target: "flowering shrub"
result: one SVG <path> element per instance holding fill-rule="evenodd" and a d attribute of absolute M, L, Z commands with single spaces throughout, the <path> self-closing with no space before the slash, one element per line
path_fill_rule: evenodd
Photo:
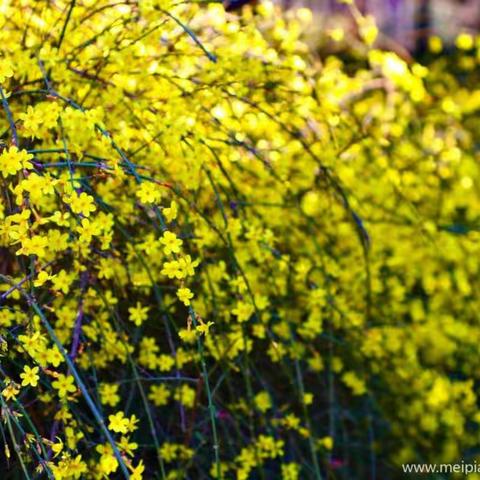
<path fill-rule="evenodd" d="M 351 45 L 356 63 L 344 64 L 339 56 L 316 57 L 301 37 L 312 15 L 304 8 L 282 15 L 269 2 L 228 15 L 220 4 L 185 4 L 159 0 L 115 2 L 89 0 L 45 2 L 22 0 L 0 3 L 0 75 L 1 115 L 0 306 L 2 471 L 30 478 L 241 479 L 401 478 L 396 466 L 403 461 L 455 461 L 478 445 L 479 310 L 479 108 L 478 72 L 480 41 L 464 33 L 447 61 L 438 38 L 431 39 L 432 59 L 427 67 L 374 48 L 377 28 L 351 5 L 361 36 Z"/>

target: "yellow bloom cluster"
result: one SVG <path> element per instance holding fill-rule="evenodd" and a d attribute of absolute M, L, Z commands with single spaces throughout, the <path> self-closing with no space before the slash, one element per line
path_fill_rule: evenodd
<path fill-rule="evenodd" d="M 64 480 L 113 478 L 322 479 L 341 469 L 341 478 L 367 478 L 373 468 L 388 479 L 393 465 L 415 460 L 454 462 L 477 447 L 480 416 L 478 401 L 480 327 L 477 320 L 480 261 L 480 121 L 480 39 L 463 33 L 449 61 L 441 57 L 442 42 L 433 36 L 428 66 L 374 47 L 378 31 L 371 17 L 363 17 L 350 0 L 346 2 L 358 24 L 359 38 L 348 64 L 338 55 L 318 56 L 301 37 L 313 15 L 305 7 L 283 14 L 269 1 L 228 14 L 219 3 L 184 3 L 156 0 L 113 2 L 106 0 L 0 1 L 0 89 L 0 173 L 0 396 L 6 456 L 19 455 L 8 467 L 34 476 Z"/>

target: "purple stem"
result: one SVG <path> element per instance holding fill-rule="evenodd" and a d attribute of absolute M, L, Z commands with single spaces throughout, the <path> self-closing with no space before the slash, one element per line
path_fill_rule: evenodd
<path fill-rule="evenodd" d="M 86 288 L 88 281 L 88 272 L 86 271 L 81 274 L 81 297 L 79 301 L 79 305 L 73 333 L 72 343 L 71 347 L 70 356 L 73 361 L 78 353 L 80 341 L 80 336 L 82 328 L 82 322 L 84 314 L 83 303 L 84 292 Z"/>

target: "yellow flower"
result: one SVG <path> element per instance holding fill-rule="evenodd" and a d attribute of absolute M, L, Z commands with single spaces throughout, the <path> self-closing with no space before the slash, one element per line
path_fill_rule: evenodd
<path fill-rule="evenodd" d="M 145 469 L 145 467 L 142 460 L 140 460 L 139 464 L 133 469 L 130 476 L 130 480 L 142 480 L 143 478 L 143 473 Z"/>
<path fill-rule="evenodd" d="M 312 404 L 314 399 L 314 395 L 312 393 L 306 392 L 304 395 L 303 400 L 305 404 L 306 405 L 310 405 Z"/>
<path fill-rule="evenodd" d="M 128 420 L 128 431 L 132 433 L 138 428 L 138 424 L 139 420 L 134 413 Z"/>
<path fill-rule="evenodd" d="M 159 407 L 167 404 L 171 394 L 167 387 L 163 384 L 158 385 L 152 385 L 148 397 L 153 403 L 155 406 Z"/>
<path fill-rule="evenodd" d="M 43 270 L 39 272 L 39 273 L 34 281 L 34 285 L 35 287 L 39 287 L 43 285 L 48 281 L 53 279 L 56 276 L 48 274 L 46 271 Z"/>
<path fill-rule="evenodd" d="M 180 248 L 183 243 L 181 239 L 178 239 L 176 235 L 172 232 L 166 231 L 160 239 L 160 243 L 164 246 L 164 254 L 169 255 L 172 253 L 180 253 Z"/>
<path fill-rule="evenodd" d="M 82 218 L 80 224 L 76 228 L 77 233 L 79 233 L 80 239 L 88 244 L 91 241 L 93 236 L 99 236 L 101 233 L 101 227 L 98 223 L 87 218 Z M 82 211 L 87 213 L 88 208 Z M 77 204 L 77 208 L 81 208 L 78 206 Z"/>
<path fill-rule="evenodd" d="M 233 314 L 237 316 L 237 320 L 240 322 L 244 322 L 250 319 L 254 312 L 255 311 L 253 305 L 250 304 L 243 301 L 238 301 L 236 306 L 232 311 Z"/>
<path fill-rule="evenodd" d="M 52 282 L 53 288 L 54 289 L 58 291 L 62 291 L 65 295 L 68 293 L 70 289 L 71 279 L 69 275 L 66 270 L 62 269 L 52 278 Z"/>
<path fill-rule="evenodd" d="M 260 412 L 264 413 L 272 407 L 272 404 L 270 396 L 268 392 L 264 391 L 257 394 L 254 398 L 255 405 L 258 409 Z"/>
<path fill-rule="evenodd" d="M 34 157 L 25 150 L 19 150 L 17 146 L 12 146 L 4 151 L 0 154 L 0 170 L 4 178 L 15 174 L 19 171 L 23 169 L 30 169 L 32 166 L 30 160 Z"/>
<path fill-rule="evenodd" d="M 62 212 L 58 210 L 54 212 L 54 214 L 48 219 L 51 221 L 55 223 L 59 226 L 67 227 L 69 226 L 70 214 L 69 212 Z"/>
<path fill-rule="evenodd" d="M 194 343 L 196 338 L 195 331 L 192 329 L 181 329 L 178 333 L 182 341 L 186 343 Z"/>
<path fill-rule="evenodd" d="M 39 371 L 39 367 L 34 367 L 32 368 L 27 365 L 25 365 L 23 373 L 19 374 L 22 379 L 22 381 L 21 386 L 29 386 L 36 387 L 38 384 L 39 377 L 38 373 Z"/>
<path fill-rule="evenodd" d="M 101 454 L 99 464 L 99 468 L 100 472 L 107 476 L 114 472 L 118 469 L 118 462 L 116 458 L 113 453 L 111 446 L 97 445 L 96 450 Z"/>
<path fill-rule="evenodd" d="M 130 442 L 127 436 L 122 436 L 118 445 L 120 450 L 128 455 L 133 456 L 134 456 L 134 451 L 138 448 L 138 444 L 135 442 Z"/>
<path fill-rule="evenodd" d="M 297 480 L 299 479 L 300 469 L 299 465 L 293 462 L 285 464 L 284 463 L 281 467 L 282 480 Z M 344 0 L 343 0 L 343 3 L 348 3 Z"/>
<path fill-rule="evenodd" d="M 137 190 L 136 194 L 140 201 L 145 204 L 150 204 L 159 201 L 161 197 L 161 193 L 159 189 L 158 185 L 148 182 L 143 182 Z"/>
<path fill-rule="evenodd" d="M 347 386 L 350 387 L 354 395 L 361 395 L 365 394 L 367 390 L 364 381 L 358 377 L 355 373 L 351 372 L 347 372 L 343 374 L 342 379 Z"/>
<path fill-rule="evenodd" d="M 46 362 L 55 367 L 58 367 L 64 360 L 64 358 L 61 353 L 57 346 L 53 346 L 53 347 L 46 350 Z"/>
<path fill-rule="evenodd" d="M 309 216 L 314 216 L 320 213 L 322 206 L 321 201 L 321 197 L 318 192 L 314 191 L 310 191 L 305 194 L 302 200 L 301 206 L 304 213 Z"/>
<path fill-rule="evenodd" d="M 5 388 L 2 390 L 1 394 L 7 401 L 11 399 L 15 399 L 19 392 L 20 392 L 20 388 L 19 385 L 9 379 L 7 379 Z"/>
<path fill-rule="evenodd" d="M 184 287 L 177 289 L 177 296 L 184 305 L 188 306 L 192 303 L 190 301 L 193 297 L 194 296 L 190 289 L 185 287 Z"/>
<path fill-rule="evenodd" d="M 320 439 L 318 440 L 319 444 L 327 450 L 332 450 L 334 443 L 332 437 L 328 436 Z"/>
<path fill-rule="evenodd" d="M 376 24 L 373 16 L 367 15 L 366 17 L 362 17 L 359 22 L 360 29 L 360 33 L 365 43 L 369 46 L 373 45 L 378 35 L 379 30 Z"/>
<path fill-rule="evenodd" d="M 181 387 L 177 388 L 174 394 L 174 399 L 177 401 L 182 403 L 185 407 L 190 408 L 194 407 L 196 394 L 194 389 L 187 385 L 182 385 Z"/>
<path fill-rule="evenodd" d="M 470 34 L 466 33 L 462 33 L 457 36 L 455 43 L 457 47 L 458 48 L 462 50 L 469 50 L 473 48 L 474 46 L 474 37 Z"/>
<path fill-rule="evenodd" d="M 31 106 L 27 106 L 27 112 L 19 115 L 19 117 L 23 122 L 23 127 L 25 131 L 25 134 L 33 138 L 37 136 L 40 137 L 42 132 L 39 133 L 39 129 L 43 122 L 43 115 L 40 109 L 35 109 Z"/>
<path fill-rule="evenodd" d="M 172 462 L 177 456 L 178 445 L 169 442 L 164 442 L 160 449 L 160 454 L 162 458 L 165 462 Z"/>
<path fill-rule="evenodd" d="M 435 54 L 437 54 L 441 52 L 443 48 L 443 43 L 442 39 L 438 36 L 435 35 L 428 38 L 428 46 L 431 52 Z"/>
<path fill-rule="evenodd" d="M 104 383 L 99 386 L 99 391 L 102 404 L 107 405 L 114 407 L 119 403 L 120 397 L 118 393 L 119 385 L 113 384 Z"/>
<path fill-rule="evenodd" d="M 58 456 L 62 451 L 64 447 L 64 445 L 61 439 L 62 438 L 56 437 L 57 442 L 52 444 L 51 447 L 54 454 L 54 458 Z"/>
<path fill-rule="evenodd" d="M 69 393 L 72 393 L 76 391 L 76 388 L 74 384 L 74 380 L 73 376 L 69 375 L 59 374 L 56 380 L 52 382 L 52 386 L 57 390 L 58 390 L 58 394 L 61 399 L 63 399 L 67 397 Z"/>
<path fill-rule="evenodd" d="M 179 261 L 175 260 L 172 261 L 163 263 L 163 268 L 161 271 L 161 273 L 171 279 L 175 278 L 179 279 L 184 278 L 185 275 L 180 265 Z"/>
<path fill-rule="evenodd" d="M 12 65 L 10 61 L 4 58 L 0 59 L 0 83 L 4 83 L 6 78 L 8 78 L 12 77 L 14 72 L 13 71 Z"/>
<path fill-rule="evenodd" d="M 126 434 L 129 429 L 129 419 L 125 417 L 124 412 L 120 411 L 115 414 L 109 415 L 108 420 L 109 418 L 109 429 L 115 432 L 120 433 Z"/>
<path fill-rule="evenodd" d="M 164 208 L 163 208 L 162 212 L 167 222 L 168 223 L 172 222 L 177 216 L 178 210 L 177 204 L 174 200 L 170 203 L 170 207 Z"/>
<path fill-rule="evenodd" d="M 339 42 L 343 40 L 345 35 L 344 32 L 345 31 L 341 28 L 334 28 L 329 31 L 329 35 L 334 41 Z"/>
<path fill-rule="evenodd" d="M 156 359 L 156 367 L 161 371 L 168 371 L 172 369 L 175 364 L 175 360 L 170 355 L 162 354 L 163 355 L 159 355 Z"/>
<path fill-rule="evenodd" d="M 142 307 L 141 303 L 137 302 L 135 307 L 131 307 L 128 309 L 129 313 L 129 319 L 133 322 L 134 322 L 136 326 L 140 326 L 148 317 L 148 315 L 149 307 Z"/>
<path fill-rule="evenodd" d="M 94 203 L 94 198 L 86 193 L 81 191 L 80 195 L 75 192 L 73 192 L 70 197 L 67 201 L 70 205 L 71 208 L 74 213 L 89 217 L 91 213 L 95 211 L 96 207 Z"/>
<path fill-rule="evenodd" d="M 48 247 L 49 243 L 47 238 L 43 236 L 39 235 L 33 235 L 35 236 L 24 238 L 22 240 L 22 248 L 16 251 L 16 255 L 36 255 L 39 257 L 44 257 L 46 253 L 46 248 Z"/>
<path fill-rule="evenodd" d="M 206 323 L 199 319 L 199 323 L 196 327 L 196 331 L 200 333 L 201 336 L 202 334 L 206 336 L 209 332 L 210 327 L 215 324 L 214 323 L 213 321 L 209 321 Z"/>
<path fill-rule="evenodd" d="M 200 261 L 197 259 L 192 261 L 191 256 L 189 255 L 185 255 L 184 257 L 180 258 L 178 262 L 180 268 L 182 272 L 182 277 L 179 278 L 183 278 L 187 276 L 193 276 L 195 272 L 194 271 L 195 267 L 199 265 Z"/>

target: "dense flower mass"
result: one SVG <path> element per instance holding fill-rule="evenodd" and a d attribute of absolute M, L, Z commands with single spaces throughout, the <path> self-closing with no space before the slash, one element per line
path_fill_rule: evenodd
<path fill-rule="evenodd" d="M 480 277 L 479 114 L 480 39 L 464 33 L 447 58 L 440 39 L 433 36 L 424 64 L 374 47 L 378 31 L 370 17 L 363 17 L 352 2 L 347 2 L 359 28 L 345 55 L 341 31 L 324 40 L 337 55 L 315 53 L 302 36 L 312 18 L 304 7 L 282 15 L 269 1 L 229 14 L 217 3 L 177 3 L 167 0 L 111 2 L 106 0 L 0 0 L 0 134 L 0 329 L 1 470 L 14 478 L 95 479 L 319 479 L 402 478 L 401 462 L 454 462 L 476 453 L 479 443 L 480 328 L 478 321 Z"/>

